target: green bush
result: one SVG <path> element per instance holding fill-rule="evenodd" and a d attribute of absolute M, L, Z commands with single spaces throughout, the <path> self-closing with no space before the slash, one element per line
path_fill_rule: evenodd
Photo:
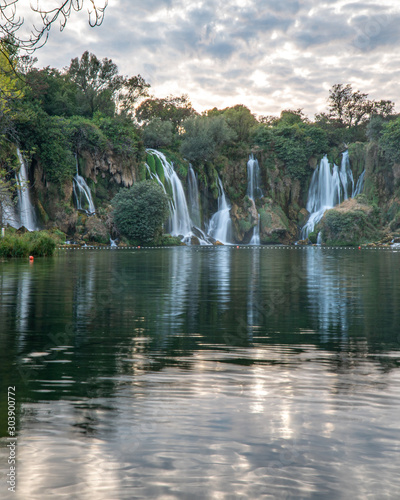
<path fill-rule="evenodd" d="M 147 180 L 138 183 L 129 189 L 123 189 L 113 198 L 112 203 L 114 210 L 113 214 L 115 225 L 122 236 L 141 244 L 152 243 L 158 243 L 162 234 L 162 226 L 169 214 L 168 203 L 168 199 L 162 188 L 157 183 Z"/>
<path fill-rule="evenodd" d="M 19 235 L 14 232 L 7 232 L 6 236 L 0 239 L 0 256 L 9 258 L 12 257 L 17 257 L 21 258 L 31 256 L 49 256 L 53 255 L 56 247 L 56 237 L 54 237 L 45 231 L 39 231 Z"/>

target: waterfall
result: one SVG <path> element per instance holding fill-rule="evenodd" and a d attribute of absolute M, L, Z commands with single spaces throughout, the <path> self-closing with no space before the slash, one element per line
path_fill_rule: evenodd
<path fill-rule="evenodd" d="M 247 165 L 247 177 L 248 181 L 247 194 L 250 199 L 254 201 L 257 198 L 262 198 L 263 194 L 262 190 L 260 186 L 260 169 L 258 161 L 253 154 L 249 154 L 249 159 Z"/>
<path fill-rule="evenodd" d="M 249 154 L 249 159 L 247 165 L 247 177 L 248 183 L 247 190 L 247 194 L 250 200 L 252 201 L 255 211 L 257 211 L 255 203 L 255 198 L 262 198 L 263 194 L 262 190 L 260 186 L 260 169 L 258 161 L 253 154 Z M 258 213 L 258 221 L 256 226 L 254 226 L 253 233 L 252 237 L 249 244 L 252 245 L 260 245 L 260 216 Z"/>
<path fill-rule="evenodd" d="M 163 153 L 153 149 L 147 149 L 146 151 L 152 155 L 156 156 L 161 162 L 163 169 L 165 178 L 165 182 L 172 196 L 169 200 L 169 206 L 170 216 L 167 225 L 167 231 L 173 236 L 182 236 L 186 239 L 192 236 L 192 224 L 184 191 L 182 184 L 172 165 L 167 159 Z M 163 183 L 160 179 L 157 173 L 153 174 L 148 167 L 150 174 L 163 188 L 166 193 L 168 192 Z"/>
<path fill-rule="evenodd" d="M 364 187 L 365 169 L 361 174 L 357 182 L 354 192 L 353 197 L 354 197 L 362 193 Z"/>
<path fill-rule="evenodd" d="M 351 169 L 347 150 L 342 154 L 341 168 L 334 164 L 332 170 L 326 154 L 322 159 L 319 165 L 314 172 L 311 181 L 308 194 L 308 199 L 306 207 L 310 215 L 308 221 L 302 229 L 301 238 L 306 239 L 309 233 L 313 232 L 316 225 L 322 218 L 326 210 L 330 209 L 350 197 L 354 197 L 362 191 L 365 170 L 361 175 L 355 188 L 353 174 Z"/>
<path fill-rule="evenodd" d="M 253 231 L 253 235 L 251 239 L 249 244 L 252 245 L 260 245 L 260 214 L 258 214 L 258 222 L 256 226 L 254 227 Z"/>
<path fill-rule="evenodd" d="M 201 228 L 201 217 L 200 206 L 199 193 L 196 175 L 191 164 L 189 164 L 187 181 L 188 179 L 188 192 L 189 210 L 192 222 L 196 227 Z"/>
<path fill-rule="evenodd" d="M 78 165 L 78 161 L 76 157 L 76 173 L 73 179 L 73 191 L 76 203 L 77 209 L 84 211 L 89 215 L 93 215 L 96 210 L 92 198 L 91 192 L 89 187 L 83 177 L 79 175 Z"/>
<path fill-rule="evenodd" d="M 218 210 L 212 217 L 209 224 L 208 235 L 218 241 L 224 244 L 232 244 L 232 223 L 230 215 L 230 210 L 231 206 L 226 197 L 221 180 L 218 175 L 217 177 L 219 194 L 218 201 Z"/>
<path fill-rule="evenodd" d="M 30 231 L 34 231 L 38 229 L 36 219 L 35 210 L 30 198 L 30 193 L 28 183 L 28 174 L 25 162 L 18 147 L 17 152 L 20 164 L 20 169 L 17 175 L 18 193 L 18 202 L 20 226 L 23 226 Z"/>

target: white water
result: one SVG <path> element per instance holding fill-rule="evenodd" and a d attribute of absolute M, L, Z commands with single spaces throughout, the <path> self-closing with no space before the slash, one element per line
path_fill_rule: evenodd
<path fill-rule="evenodd" d="M 353 197 L 354 197 L 362 193 L 364 187 L 365 169 L 361 174 L 357 182 L 356 187 L 354 191 Z"/>
<path fill-rule="evenodd" d="M 256 226 L 254 227 L 253 231 L 253 235 L 251 239 L 249 244 L 252 245 L 260 245 L 260 214 L 258 214 L 258 222 Z"/>
<path fill-rule="evenodd" d="M 226 197 L 221 180 L 218 175 L 218 188 L 219 192 L 218 203 L 218 210 L 212 217 L 209 224 L 208 235 L 218 241 L 224 244 L 232 244 L 232 223 L 230 215 L 230 204 Z"/>
<path fill-rule="evenodd" d="M 255 199 L 263 197 L 263 193 L 260 184 L 260 169 L 258 161 L 251 153 L 247 165 L 247 180 L 248 178 L 247 194 L 249 198 L 252 202 L 255 210 L 256 210 Z M 253 234 L 249 244 L 252 245 L 260 245 L 260 216 L 258 213 L 258 222 L 255 227 L 254 225 Z"/>
<path fill-rule="evenodd" d="M 17 149 L 17 152 L 20 163 L 20 169 L 17 175 L 18 193 L 19 226 L 23 226 L 30 231 L 34 231 L 38 229 L 36 221 L 36 217 L 34 207 L 31 201 L 28 180 L 28 175 L 25 162 L 19 149 Z"/>
<path fill-rule="evenodd" d="M 162 164 L 166 183 L 168 184 L 172 194 L 172 200 L 170 197 L 169 202 L 170 216 L 167 225 L 167 231 L 173 236 L 182 236 L 186 238 L 192 235 L 192 224 L 182 184 L 172 165 L 167 159 L 163 153 L 153 149 L 148 149 L 147 152 L 158 157 Z M 152 177 L 156 179 L 158 183 L 162 186 L 165 192 L 167 193 L 165 186 L 159 178 L 157 174 L 152 174 L 149 168 L 148 170 Z"/>
<path fill-rule="evenodd" d="M 78 211 L 79 210 L 83 210 L 89 215 L 93 215 L 96 210 L 93 201 L 90 189 L 83 177 L 79 175 L 78 166 L 78 161 L 76 158 L 76 174 L 73 179 L 73 191 Z"/>
<path fill-rule="evenodd" d="M 249 159 L 247 165 L 247 177 L 248 181 L 247 194 L 250 199 L 254 201 L 257 198 L 262 198 L 263 194 L 262 190 L 260 186 L 260 169 L 258 161 L 253 154 L 250 154 Z"/>
<path fill-rule="evenodd" d="M 202 227 L 201 226 L 201 219 L 200 202 L 198 186 L 197 179 L 195 173 L 191 164 L 189 164 L 187 181 L 188 179 L 188 203 L 191 220 L 193 224 L 198 228 Z"/>
<path fill-rule="evenodd" d="M 342 156 L 340 171 L 338 166 L 334 164 L 332 169 L 326 154 L 313 174 L 309 190 L 306 208 L 310 214 L 309 218 L 302 230 L 301 238 L 306 239 L 309 233 L 313 232 L 315 227 L 322 218 L 326 210 L 330 209 L 351 197 L 361 193 L 363 186 L 365 171 L 363 172 L 358 180 L 356 187 L 354 185 L 354 178 L 351 169 L 347 151 L 345 151 Z"/>

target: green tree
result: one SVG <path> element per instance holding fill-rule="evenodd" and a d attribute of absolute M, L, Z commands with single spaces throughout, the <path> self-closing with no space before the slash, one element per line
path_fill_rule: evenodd
<path fill-rule="evenodd" d="M 367 122 L 372 115 L 377 114 L 386 117 L 392 114 L 394 110 L 394 102 L 386 100 L 376 101 L 368 99 L 368 94 L 353 90 L 351 85 L 335 84 L 329 92 L 329 98 L 328 103 L 329 113 L 328 117 L 332 120 L 336 120 L 345 127 L 355 127 Z"/>
<path fill-rule="evenodd" d="M 74 81 L 79 90 L 77 98 L 78 103 L 81 107 L 80 114 L 91 117 L 95 112 L 99 111 L 108 116 L 112 116 L 115 111 L 115 99 L 118 93 L 123 86 L 124 80 L 122 76 L 118 75 L 118 69 L 111 59 L 104 58 L 100 61 L 95 55 L 87 51 L 79 58 L 73 58 L 67 71 L 68 76 Z"/>
<path fill-rule="evenodd" d="M 118 96 L 119 107 L 121 112 L 129 116 L 133 116 L 135 108 L 139 101 L 144 98 L 149 96 L 149 92 L 150 84 L 148 84 L 140 74 L 139 75 L 124 79 L 122 87 Z"/>
<path fill-rule="evenodd" d="M 155 118 L 150 121 L 148 125 L 143 128 L 143 140 L 146 147 L 156 149 L 162 147 L 167 147 L 171 145 L 173 138 L 172 127 L 172 123 L 168 121 L 163 121 L 159 118 Z"/>
<path fill-rule="evenodd" d="M 112 204 L 114 208 L 113 216 L 115 224 L 120 234 L 138 243 L 143 244 L 154 242 L 157 243 L 161 236 L 163 230 L 162 225 L 166 220 L 169 213 L 167 196 L 159 185 L 152 181 L 148 180 L 137 183 L 131 189 L 121 189 L 113 199 Z"/>
<path fill-rule="evenodd" d="M 197 162 L 203 162 L 212 160 L 221 146 L 235 137 L 235 133 L 228 125 L 224 116 L 221 115 L 217 116 L 198 116 L 189 118 L 183 122 L 184 134 L 180 150 L 182 155 L 190 161 Z"/>
<path fill-rule="evenodd" d="M 187 95 L 175 96 L 170 95 L 164 98 L 149 98 L 142 102 L 136 111 L 136 117 L 138 121 L 147 124 L 156 117 L 164 121 L 170 121 L 173 126 L 173 133 L 177 132 L 179 127 L 185 119 L 196 114 Z"/>

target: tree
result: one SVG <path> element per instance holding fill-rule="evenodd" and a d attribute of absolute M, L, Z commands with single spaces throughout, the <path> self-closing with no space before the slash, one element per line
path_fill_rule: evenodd
<path fill-rule="evenodd" d="M 368 95 L 359 91 L 353 91 L 351 84 L 335 84 L 329 92 L 329 110 L 328 119 L 336 121 L 344 127 L 356 127 L 367 122 L 373 114 L 378 114 L 384 117 L 391 115 L 394 110 L 394 103 L 386 100 L 382 100 L 378 102 L 368 99 Z"/>
<path fill-rule="evenodd" d="M 157 242 L 162 234 L 162 226 L 169 214 L 168 203 L 168 199 L 162 188 L 156 183 L 150 180 L 137 183 L 131 189 L 121 189 L 113 199 L 112 204 L 114 208 L 113 216 L 115 224 L 120 234 L 138 243 L 144 243 Z"/>
<path fill-rule="evenodd" d="M 124 83 L 124 79 L 118 73 L 118 69 L 111 59 L 105 58 L 101 61 L 93 54 L 85 51 L 80 59 L 76 58 L 72 59 L 69 67 L 67 71 L 68 76 L 75 82 L 80 92 L 77 97 L 78 102 L 81 106 L 81 113 L 85 116 L 92 116 L 97 111 L 110 116 L 114 115 L 115 107 L 115 98 Z"/>
<path fill-rule="evenodd" d="M 167 147 L 171 145 L 173 139 L 172 128 L 172 123 L 168 121 L 163 121 L 159 118 L 154 118 L 148 125 L 143 128 L 143 140 L 146 147 L 150 148 L 154 148 Z"/>
<path fill-rule="evenodd" d="M 190 161 L 197 162 L 209 161 L 213 159 L 219 147 L 232 139 L 236 136 L 235 132 L 229 127 L 224 116 L 220 115 L 218 116 L 199 116 L 191 117 L 183 122 L 184 134 L 180 150 L 183 156 Z"/>
<path fill-rule="evenodd" d="M 136 112 L 136 118 L 141 122 L 147 124 L 156 117 L 164 121 L 171 121 L 173 125 L 173 133 L 177 132 L 179 127 L 185 119 L 196 114 L 187 95 L 175 96 L 170 95 L 164 98 L 150 98 L 141 103 Z"/>
<path fill-rule="evenodd" d="M 134 112 L 134 108 L 141 99 L 149 96 L 149 92 L 150 84 L 148 84 L 140 74 L 129 78 L 125 78 L 123 82 L 122 88 L 118 97 L 121 112 L 129 116 L 132 116 Z"/>
<path fill-rule="evenodd" d="M 46 43 L 53 24 L 59 23 L 60 31 L 64 29 L 73 11 L 80 11 L 88 5 L 89 25 L 93 27 L 101 25 L 104 18 L 104 12 L 107 6 L 108 0 L 57 0 L 57 5 L 47 9 L 42 8 L 38 0 L 37 7 L 31 6 L 31 10 L 37 15 L 39 22 L 36 22 L 28 36 L 21 35 L 21 29 L 24 24 L 24 19 L 19 16 L 19 8 L 23 2 L 16 0 L 2 0 L 0 4 L 0 38 L 13 38 L 15 45 L 21 49 L 32 52 Z"/>

